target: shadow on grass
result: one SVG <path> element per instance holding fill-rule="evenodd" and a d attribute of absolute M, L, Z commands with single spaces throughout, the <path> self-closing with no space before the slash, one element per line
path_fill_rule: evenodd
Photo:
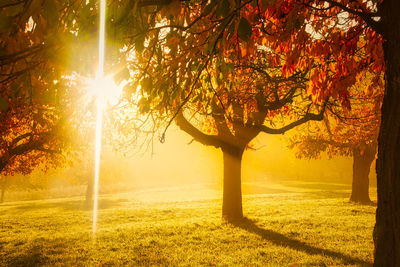
<path fill-rule="evenodd" d="M 244 195 L 248 195 L 267 194 L 274 194 L 287 193 L 291 193 L 291 191 L 280 189 L 272 188 L 268 187 L 268 185 L 267 184 L 262 186 L 260 185 L 249 183 L 242 183 L 242 194 Z"/>
<path fill-rule="evenodd" d="M 350 192 L 336 191 L 324 191 L 320 190 L 322 191 L 309 192 L 308 194 L 312 197 L 313 196 L 318 199 L 323 199 L 342 198 L 350 198 Z"/>
<path fill-rule="evenodd" d="M 251 233 L 257 234 L 264 239 L 269 241 L 276 245 L 290 248 L 295 250 L 304 252 L 311 255 L 321 255 L 329 257 L 338 259 L 342 261 L 347 264 L 356 264 L 362 266 L 371 266 L 371 264 L 361 259 L 352 257 L 351 256 L 327 249 L 315 247 L 304 242 L 294 239 L 288 237 L 280 233 L 267 229 L 261 228 L 254 223 L 254 221 L 247 218 L 242 219 L 242 220 L 230 223 Z"/>
<path fill-rule="evenodd" d="M 48 259 L 48 257 L 44 255 L 41 251 L 40 247 L 36 246 L 29 251 L 25 254 L 18 254 L 17 256 L 9 258 L 7 264 L 9 266 L 33 266 L 31 267 L 39 266 L 43 266 L 44 264 Z"/>
<path fill-rule="evenodd" d="M 306 189 L 315 189 L 323 191 L 327 191 L 346 190 L 351 190 L 351 185 L 347 184 L 328 183 L 314 182 L 303 182 L 289 181 L 283 184 L 290 187 L 292 187 Z"/>
<path fill-rule="evenodd" d="M 52 209 L 57 208 L 62 209 L 67 211 L 74 210 L 91 210 L 93 205 L 87 205 L 84 200 L 75 200 L 73 201 L 63 201 L 48 203 L 35 203 L 20 205 L 15 206 L 7 210 L 10 211 L 28 211 L 44 209 Z M 98 209 L 108 209 L 117 207 L 121 205 L 120 202 L 124 202 L 119 200 L 115 200 L 101 199 L 98 204 Z"/>
<path fill-rule="evenodd" d="M 359 202 L 349 201 L 350 203 L 354 205 L 365 206 L 377 207 L 377 202 L 372 201 L 364 202 Z"/>
<path fill-rule="evenodd" d="M 293 189 L 300 189 L 301 191 L 306 193 L 317 198 L 350 198 L 351 192 L 351 185 L 346 184 L 328 183 L 330 182 L 325 183 L 317 182 L 304 182 L 294 181 L 288 180 L 290 181 L 283 182 L 282 185 Z"/>

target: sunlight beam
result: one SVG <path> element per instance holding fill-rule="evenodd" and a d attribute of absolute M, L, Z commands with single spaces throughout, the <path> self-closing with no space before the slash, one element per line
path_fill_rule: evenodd
<path fill-rule="evenodd" d="M 98 192 L 100 172 L 100 158 L 101 152 L 102 130 L 103 112 L 104 100 L 104 96 L 97 94 L 97 113 L 96 120 L 95 153 L 94 189 L 94 193 L 93 214 L 93 224 L 92 226 L 93 236 L 95 236 L 97 228 L 98 197 Z M 98 69 L 97 73 L 96 78 L 103 81 L 104 73 L 105 44 L 105 26 L 106 4 L 106 0 L 100 0 L 100 19 L 99 42 L 99 56 Z M 95 88 L 98 90 L 100 88 Z"/>

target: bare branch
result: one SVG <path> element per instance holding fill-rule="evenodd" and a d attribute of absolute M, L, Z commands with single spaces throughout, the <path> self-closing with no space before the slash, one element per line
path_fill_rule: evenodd
<path fill-rule="evenodd" d="M 287 131 L 306 122 L 311 121 L 319 121 L 323 120 L 323 116 L 326 108 L 327 102 L 327 100 L 326 100 L 321 110 L 318 114 L 310 113 L 307 112 L 301 119 L 297 120 L 286 125 L 280 128 L 271 128 L 264 125 L 262 125 L 255 128 L 257 128 L 261 131 L 265 133 L 272 134 L 283 134 Z"/>

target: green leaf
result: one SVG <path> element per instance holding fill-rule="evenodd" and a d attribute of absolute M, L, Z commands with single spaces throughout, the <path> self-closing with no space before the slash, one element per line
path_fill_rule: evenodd
<path fill-rule="evenodd" d="M 219 18 L 220 16 L 224 17 L 227 16 L 230 10 L 230 4 L 228 0 L 224 0 L 219 3 L 219 4 L 216 11 L 216 14 Z"/>
<path fill-rule="evenodd" d="M 226 63 L 229 72 L 233 72 L 234 70 L 234 65 L 232 63 L 228 63 L 227 65 Z"/>
<path fill-rule="evenodd" d="M 294 26 L 296 29 L 300 29 L 302 25 L 300 19 L 296 18 L 294 25 Z"/>
<path fill-rule="evenodd" d="M 204 16 L 208 16 L 206 15 L 210 14 L 214 7 L 217 3 L 217 1 L 211 1 L 211 3 L 210 3 L 206 6 L 205 7 L 202 14 Z"/>
<path fill-rule="evenodd" d="M 141 87 L 146 91 L 150 91 L 151 90 L 153 86 L 152 79 L 149 77 L 147 77 L 143 79 L 141 83 Z"/>
<path fill-rule="evenodd" d="M 140 53 L 144 50 L 144 46 L 145 36 L 144 34 L 140 34 L 137 38 L 136 36 L 134 43 L 135 41 L 135 47 L 136 51 Z"/>
<path fill-rule="evenodd" d="M 22 12 L 23 10 L 23 5 L 19 4 L 20 5 L 15 5 L 11 6 L 6 9 L 6 12 L 8 16 L 15 16 Z"/>
<path fill-rule="evenodd" d="M 123 81 L 124 80 L 128 80 L 130 78 L 130 74 L 129 69 L 125 66 L 122 70 L 115 75 L 115 79 L 119 82 Z"/>
<path fill-rule="evenodd" d="M 275 0 L 262 0 L 260 1 L 263 12 L 268 6 L 273 5 L 275 4 Z"/>
<path fill-rule="evenodd" d="M 4 111 L 5 110 L 8 108 L 8 104 L 7 100 L 3 97 L 0 97 L 0 110 Z"/>
<path fill-rule="evenodd" d="M 146 98 L 141 98 L 139 101 L 138 105 L 141 112 L 146 113 L 150 110 L 150 104 L 148 99 Z"/>
<path fill-rule="evenodd" d="M 238 36 L 239 36 L 242 40 L 247 42 L 250 38 L 252 33 L 252 28 L 248 20 L 247 19 L 242 17 L 239 23 L 237 31 Z"/>
<path fill-rule="evenodd" d="M 234 35 L 236 29 L 236 25 L 235 21 L 232 21 L 228 28 L 227 33 L 228 31 L 227 41 L 229 41 Z"/>
<path fill-rule="evenodd" d="M 12 97 L 15 99 L 16 98 L 20 95 L 21 90 L 21 86 L 18 85 L 20 84 L 14 83 L 11 86 L 12 93 Z"/>
<path fill-rule="evenodd" d="M 11 28 L 13 24 L 13 17 L 9 16 L 0 16 L 0 32 L 5 32 L 11 30 Z"/>
<path fill-rule="evenodd" d="M 229 26 L 228 31 L 228 33 L 233 34 L 235 30 L 236 25 L 235 24 L 233 21 Z"/>
<path fill-rule="evenodd" d="M 55 0 L 47 0 L 43 6 L 43 13 L 45 17 L 49 23 L 56 23 L 58 20 L 58 12 L 57 7 L 54 1 Z"/>
<path fill-rule="evenodd" d="M 197 71 L 199 66 L 198 62 L 191 64 L 190 67 L 191 71 Z"/>

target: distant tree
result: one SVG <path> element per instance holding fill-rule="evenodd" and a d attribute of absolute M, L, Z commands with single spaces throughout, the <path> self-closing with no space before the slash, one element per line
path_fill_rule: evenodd
<path fill-rule="evenodd" d="M 369 192 L 369 178 L 370 168 L 375 158 L 377 150 L 377 135 L 378 125 L 370 124 L 366 125 L 354 124 L 339 121 L 339 125 L 329 127 L 329 130 L 336 134 L 327 134 L 323 126 L 315 127 L 312 130 L 304 128 L 305 134 L 300 134 L 291 140 L 290 148 L 296 148 L 296 156 L 299 158 L 319 158 L 322 153 L 327 153 L 329 157 L 337 155 L 352 157 L 353 163 L 352 190 L 350 200 L 355 202 L 366 203 L 370 203 Z M 364 131 L 368 131 L 370 135 L 364 136 L 359 133 Z"/>
<path fill-rule="evenodd" d="M 345 110 L 339 105 L 331 104 L 325 114 L 324 120 L 324 124 L 314 124 L 310 123 L 300 129 L 290 140 L 290 147 L 296 151 L 296 156 L 300 158 L 319 158 L 324 151 L 330 157 L 337 155 L 353 157 L 353 174 L 352 191 L 350 199 L 351 201 L 363 203 L 370 203 L 369 192 L 369 174 L 371 165 L 375 158 L 377 150 L 377 142 L 380 120 L 380 107 L 383 99 L 382 80 L 378 77 L 377 81 L 368 79 L 371 75 L 366 75 L 361 83 L 355 88 L 350 91 L 350 98 L 351 110 Z"/>
<path fill-rule="evenodd" d="M 7 186 L 7 177 L 3 177 L 5 176 L 1 177 L 0 182 L 1 190 L 0 203 L 3 203 L 4 201 L 4 197 Z"/>

